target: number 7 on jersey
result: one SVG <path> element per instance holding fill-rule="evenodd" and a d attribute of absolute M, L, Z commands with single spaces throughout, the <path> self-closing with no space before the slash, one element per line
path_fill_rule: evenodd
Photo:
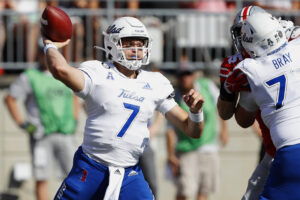
<path fill-rule="evenodd" d="M 286 84 L 286 78 L 284 74 L 283 75 L 276 77 L 270 80 L 265 82 L 268 86 L 272 86 L 278 83 L 279 83 L 279 89 L 277 101 L 276 106 L 276 110 L 281 108 L 283 104 L 284 96 L 285 98 Z"/>
<path fill-rule="evenodd" d="M 140 106 L 138 106 L 131 104 L 127 103 L 123 103 L 124 107 L 128 109 L 133 111 L 123 126 L 120 131 L 117 135 L 117 137 L 122 138 L 125 133 L 137 115 L 140 109 Z"/>

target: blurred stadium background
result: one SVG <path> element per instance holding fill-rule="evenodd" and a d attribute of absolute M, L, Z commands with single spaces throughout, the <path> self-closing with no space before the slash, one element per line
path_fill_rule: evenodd
<path fill-rule="evenodd" d="M 153 38 L 153 42 L 151 62 L 149 69 L 159 69 L 172 79 L 175 72 L 183 58 L 191 63 L 198 69 L 203 71 L 218 83 L 218 69 L 224 57 L 234 53 L 229 30 L 235 15 L 243 6 L 250 5 L 255 1 L 202 0 L 85 0 L 78 7 L 72 5 L 73 0 L 48 1 L 30 0 L 16 0 L 15 8 L 7 5 L 14 0 L 0 0 L 0 98 L 3 99 L 9 84 L 25 69 L 36 65 L 36 54 L 39 31 L 39 19 L 42 9 L 39 5 L 51 4 L 55 5 L 59 4 L 72 18 L 74 32 L 70 47 L 61 51 L 76 68 L 80 62 L 91 59 L 106 60 L 103 52 L 96 50 L 94 46 L 103 46 L 102 31 L 113 21 L 115 17 L 127 15 L 138 17 L 144 22 Z M 0 102 L 0 200 L 20 199 L 29 200 L 34 199 L 34 184 L 30 171 L 30 158 L 28 137 L 13 123 L 3 102 Z M 234 121 L 230 119 L 229 124 L 230 138 L 229 143 L 225 148 L 221 148 L 221 182 L 219 192 L 212 196 L 211 200 L 234 200 L 240 198 L 246 188 L 247 180 L 258 161 L 258 154 L 260 142 L 251 129 L 242 129 L 237 126 Z M 156 161 L 158 176 L 159 200 L 174 200 L 175 190 L 172 181 L 168 179 L 166 171 L 166 150 L 164 128 L 154 140 L 153 145 L 156 152 Z M 276 16 L 293 21 L 297 24 L 300 13 L 296 5 L 297 1 L 280 0 L 284 4 L 289 2 L 291 6 L 278 9 L 273 8 L 269 11 Z M 78 145 L 80 145 L 86 116 L 82 110 L 76 135 Z M 50 183 L 51 189 L 51 199 L 62 180 L 57 179 L 55 170 Z M 207 8 L 199 2 L 211 3 L 213 1 L 216 6 Z"/>

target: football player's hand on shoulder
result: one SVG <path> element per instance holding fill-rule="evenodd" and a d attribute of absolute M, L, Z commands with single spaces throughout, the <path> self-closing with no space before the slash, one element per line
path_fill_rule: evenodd
<path fill-rule="evenodd" d="M 225 59 L 220 68 L 219 75 L 220 80 L 220 84 L 224 83 L 229 74 L 233 69 L 233 65 L 228 64 L 227 59 Z"/>
<path fill-rule="evenodd" d="M 224 87 L 227 92 L 230 93 L 234 93 L 242 91 L 250 91 L 250 89 L 247 77 L 240 69 L 235 69 L 231 72 L 230 72 L 224 83 Z"/>
<path fill-rule="evenodd" d="M 190 112 L 195 113 L 200 113 L 204 102 L 204 99 L 202 95 L 198 92 L 193 89 L 191 89 L 187 94 L 183 95 L 183 99 L 188 106 L 190 110 Z"/>

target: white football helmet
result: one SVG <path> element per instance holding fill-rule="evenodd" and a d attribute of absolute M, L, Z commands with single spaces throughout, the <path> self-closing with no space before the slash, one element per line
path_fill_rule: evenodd
<path fill-rule="evenodd" d="M 252 58 L 257 57 L 263 56 L 268 54 L 275 50 L 279 49 L 284 46 L 287 42 L 284 29 L 282 27 L 279 22 L 279 20 L 267 13 L 257 13 L 248 17 L 245 21 L 242 26 L 241 33 L 241 43 L 243 47 L 246 51 Z"/>
<path fill-rule="evenodd" d="M 139 20 L 133 17 L 122 17 L 115 20 L 107 29 L 104 33 L 104 45 L 107 58 L 114 61 L 131 70 L 135 70 L 139 69 L 142 65 L 146 65 L 150 63 L 149 62 L 151 51 L 152 42 L 149 35 L 147 30 L 143 23 Z M 132 37 L 142 39 L 144 43 L 144 47 L 138 47 L 122 48 L 122 43 L 121 38 L 127 38 Z M 125 55 L 123 51 L 125 49 L 134 49 L 143 51 L 143 55 L 141 61 L 137 58 L 134 60 L 128 60 Z"/>
<path fill-rule="evenodd" d="M 265 10 L 257 6 L 248 6 L 243 8 L 237 13 L 237 14 L 232 25 L 230 30 L 232 39 L 236 50 L 237 51 L 241 53 L 243 49 L 242 50 L 241 41 L 241 28 L 243 23 L 247 18 L 247 17 L 252 15 L 256 13 L 267 13 Z"/>

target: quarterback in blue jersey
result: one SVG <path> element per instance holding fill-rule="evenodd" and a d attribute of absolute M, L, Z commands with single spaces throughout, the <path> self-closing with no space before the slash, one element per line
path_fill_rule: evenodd
<path fill-rule="evenodd" d="M 147 124 L 156 109 L 160 112 L 173 124 L 192 138 L 200 138 L 203 128 L 203 118 L 202 107 L 204 100 L 199 92 L 191 90 L 183 96 L 186 103 L 189 107 L 189 114 L 181 109 L 175 102 L 173 98 L 173 88 L 169 81 L 161 73 L 143 71 L 140 67 L 149 63 L 152 42 L 146 28 L 138 19 L 131 17 L 122 17 L 115 20 L 104 33 L 104 50 L 110 62 L 104 63 L 96 60 L 84 62 L 80 65 L 79 69 L 71 67 L 57 49 L 67 45 L 69 41 L 58 43 L 45 38 L 44 40 L 45 46 L 44 51 L 46 55 L 49 68 L 55 78 L 63 82 L 74 91 L 77 95 L 85 100 L 88 116 L 85 127 L 83 143 L 75 154 L 73 168 L 62 184 L 56 195 L 55 199 L 97 199 L 124 200 L 153 199 L 152 193 L 137 163 L 149 140 L 149 132 Z"/>
<path fill-rule="evenodd" d="M 237 107 L 235 113 L 235 117 L 238 123 L 243 127 L 248 127 L 252 125 L 255 119 L 256 114 L 260 109 L 262 118 L 266 126 L 269 128 L 272 140 L 276 148 L 276 152 L 267 181 L 259 198 L 261 200 L 293 200 L 300 199 L 300 174 L 299 170 L 300 164 L 300 136 L 299 132 L 300 124 L 300 94 L 299 90 L 300 84 L 299 73 L 300 59 L 299 55 L 300 49 L 300 39 L 296 38 L 288 43 L 284 30 L 277 19 L 266 13 L 256 13 L 247 18 L 242 26 L 241 33 L 241 42 L 243 49 L 252 57 L 241 61 L 233 71 L 238 70 L 245 74 L 251 90 L 250 95 L 240 97 L 248 99 L 241 99 L 242 102 L 246 102 Z"/>

